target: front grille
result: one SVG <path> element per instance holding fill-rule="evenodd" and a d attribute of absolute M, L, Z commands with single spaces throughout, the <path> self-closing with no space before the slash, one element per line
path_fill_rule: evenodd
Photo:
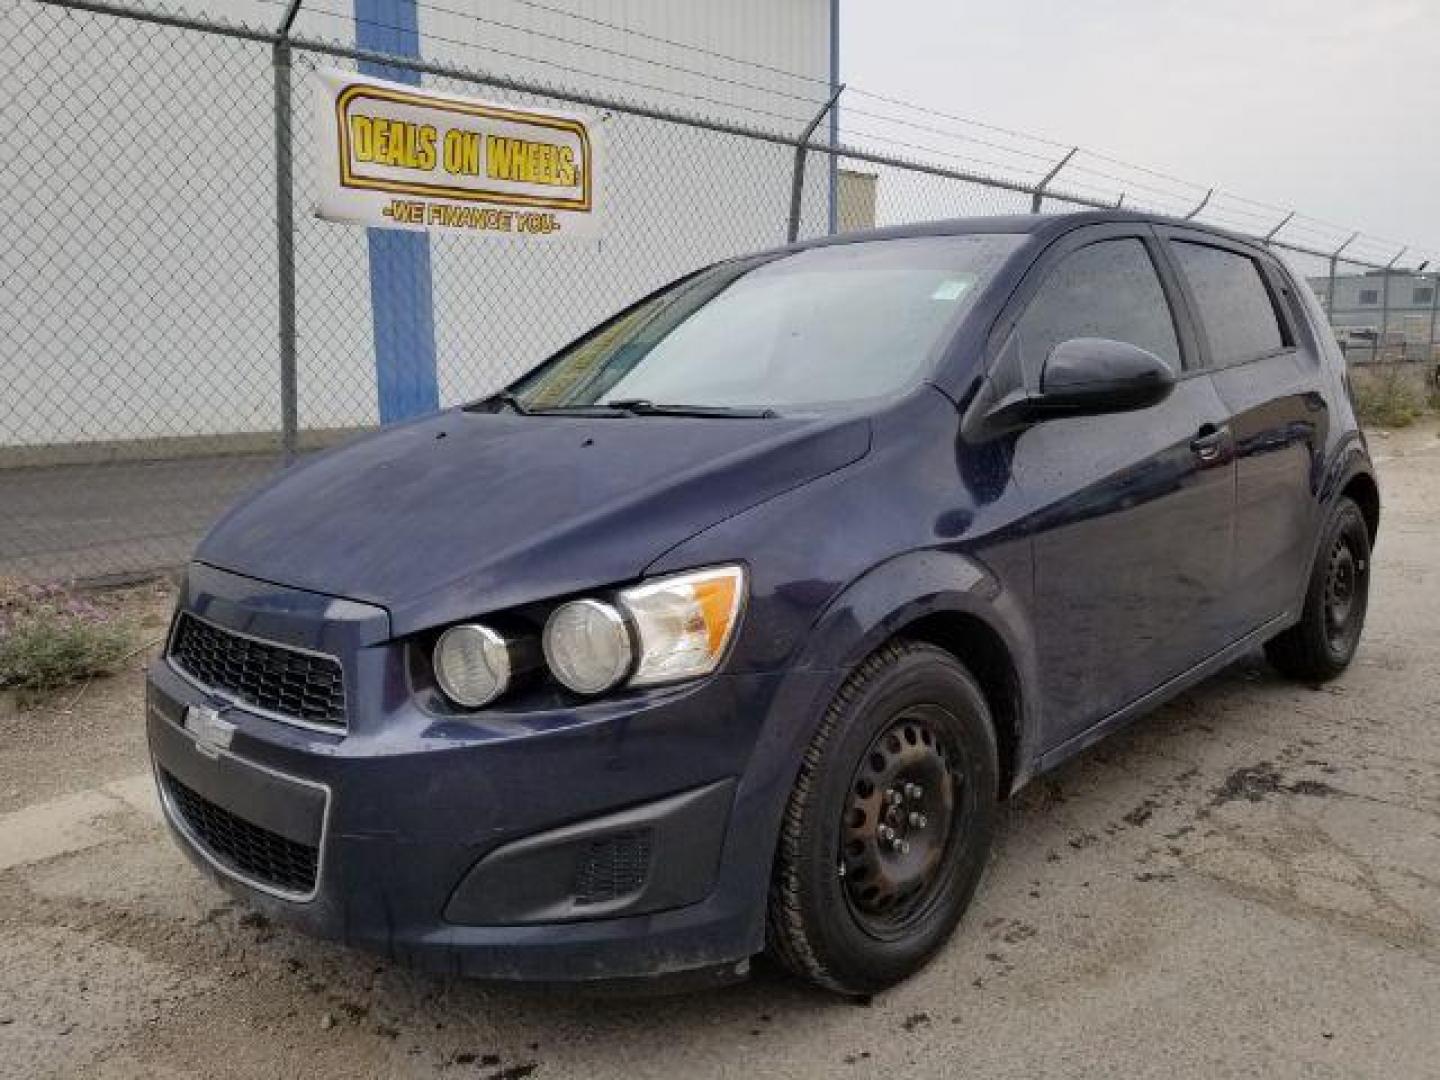
<path fill-rule="evenodd" d="M 644 885 L 648 872 L 652 838 L 649 830 L 639 830 L 612 835 L 591 841 L 580 857 L 574 887 L 575 904 L 588 905 L 606 903 L 639 891 Z"/>
<path fill-rule="evenodd" d="M 340 664 L 335 659 L 302 652 L 232 633 L 182 612 L 171 645 L 171 660 L 203 686 L 278 716 L 324 726 L 343 728 L 346 722 L 343 676 Z"/>
<path fill-rule="evenodd" d="M 316 884 L 319 849 L 286 838 L 247 821 L 211 802 L 192 790 L 166 771 L 161 770 L 162 781 L 173 806 L 184 824 L 215 858 L 235 873 L 285 892 L 302 896 L 311 894 Z"/>

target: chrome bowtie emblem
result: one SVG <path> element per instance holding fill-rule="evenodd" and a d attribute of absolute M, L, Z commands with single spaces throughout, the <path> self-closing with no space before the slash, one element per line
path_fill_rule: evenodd
<path fill-rule="evenodd" d="M 216 709 L 201 705 L 188 705 L 185 710 L 184 721 L 184 728 L 195 737 L 197 750 L 210 757 L 216 757 L 221 750 L 229 749 L 236 725 L 222 718 Z"/>

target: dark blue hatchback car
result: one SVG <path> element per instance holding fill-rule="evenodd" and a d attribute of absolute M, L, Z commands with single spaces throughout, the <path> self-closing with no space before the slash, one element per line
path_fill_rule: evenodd
<path fill-rule="evenodd" d="M 962 220 L 814 242 L 711 266 L 646 297 L 491 398 L 377 434 L 303 464 L 231 511 L 202 544 L 190 568 L 164 658 L 151 669 L 147 728 L 164 810 L 183 848 L 231 890 L 302 928 L 446 971 L 498 979 L 602 980 L 659 975 L 737 976 L 763 948 L 808 980 L 845 993 L 872 993 L 916 971 L 952 933 L 982 876 L 1000 799 L 1094 741 L 1258 645 L 1292 677 L 1321 681 L 1345 669 L 1361 633 L 1380 500 L 1340 356 L 1313 296 L 1263 245 L 1190 224 L 1116 212 Z"/>

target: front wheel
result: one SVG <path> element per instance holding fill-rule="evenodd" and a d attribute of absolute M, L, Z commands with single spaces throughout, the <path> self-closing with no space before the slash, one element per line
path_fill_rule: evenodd
<path fill-rule="evenodd" d="M 833 701 L 804 757 L 784 818 L 771 887 L 768 939 L 771 950 L 793 973 L 819 986 L 846 994 L 870 994 L 891 986 L 920 969 L 948 939 L 976 889 L 991 845 L 997 799 L 998 754 L 989 709 L 974 679 L 951 655 L 928 644 L 896 641 L 871 656 L 852 674 Z"/>
<path fill-rule="evenodd" d="M 1282 674 L 1300 681 L 1317 682 L 1334 678 L 1347 668 L 1357 648 L 1367 612 L 1371 559 L 1369 530 L 1357 503 L 1344 496 L 1337 503 L 1326 526 L 1311 573 L 1301 621 L 1265 644 L 1266 657 Z"/>

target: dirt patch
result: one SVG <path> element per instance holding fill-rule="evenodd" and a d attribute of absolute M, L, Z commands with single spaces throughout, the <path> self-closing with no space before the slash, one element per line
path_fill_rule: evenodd
<path fill-rule="evenodd" d="M 31 707 L 21 708 L 14 692 L 0 692 L 0 813 L 94 787 L 133 774 L 144 759 L 143 703 L 145 666 L 158 655 L 174 604 L 174 588 L 166 581 L 106 592 L 104 601 L 135 626 L 140 635 L 135 654 L 126 660 L 120 673 L 59 691 Z"/>
<path fill-rule="evenodd" d="M 1146 799 L 1125 814 L 1123 819 L 1125 823 L 1133 827 L 1140 827 L 1149 821 L 1158 805 L 1154 799 Z"/>
<path fill-rule="evenodd" d="M 1215 790 L 1211 805 L 1220 805 L 1238 799 L 1257 802 L 1283 789 L 1282 775 L 1267 761 L 1257 765 L 1242 767 L 1231 772 L 1220 787 Z"/>
<path fill-rule="evenodd" d="M 1233 770 L 1221 786 L 1214 790 L 1210 805 L 1217 806 L 1237 800 L 1259 802 L 1272 795 L 1279 794 L 1325 797 L 1343 794 L 1340 790 L 1323 781 L 1307 779 L 1286 783 L 1280 770 L 1266 760 L 1257 764 Z"/>

